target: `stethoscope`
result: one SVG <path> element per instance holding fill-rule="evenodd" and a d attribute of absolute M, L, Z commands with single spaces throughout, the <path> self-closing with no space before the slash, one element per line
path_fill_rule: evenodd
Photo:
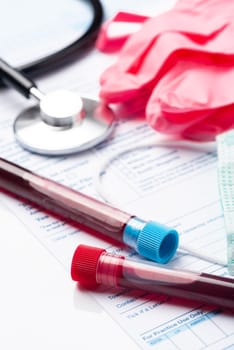
<path fill-rule="evenodd" d="M 12 67 L 2 59 L 0 59 L 0 82 L 14 87 L 27 98 L 32 98 L 37 101 L 36 105 L 30 107 L 22 111 L 16 118 L 13 125 L 15 137 L 19 144 L 25 149 L 34 153 L 44 155 L 66 155 L 76 153 L 90 148 L 105 140 L 114 128 L 115 116 L 112 110 L 107 106 L 102 104 L 98 101 L 87 98 L 81 97 L 74 92 L 63 90 L 56 91 L 45 94 L 38 89 L 36 85 L 28 76 L 34 76 L 55 68 L 61 64 L 76 58 L 78 50 L 83 48 L 91 39 L 95 38 L 102 21 L 103 13 L 102 7 L 100 1 L 96 0 L 88 0 L 93 10 L 93 17 L 92 22 L 86 32 L 76 41 L 61 50 L 18 69 Z M 102 184 L 102 176 L 107 173 L 107 170 L 113 161 L 133 151 L 146 149 L 150 147 L 165 147 L 176 146 L 170 143 L 166 144 L 144 144 L 137 147 L 135 145 L 107 158 L 101 166 L 97 168 L 94 178 L 94 183 L 97 191 L 103 199 L 113 205 L 120 205 L 112 196 L 109 190 L 107 192 Z M 181 246 L 181 249 L 186 251 L 193 255 L 205 260 L 222 265 L 226 265 L 226 263 L 216 257 L 205 255 L 192 248 L 194 247 Z"/>
<path fill-rule="evenodd" d="M 93 10 L 93 17 L 92 22 L 86 32 L 77 40 L 68 46 L 53 54 L 30 64 L 19 69 L 15 69 L 2 59 L 0 59 L 0 73 L 2 82 L 15 88 L 28 99 L 32 98 L 37 101 L 36 105 L 30 107 L 22 111 L 15 119 L 13 126 L 15 137 L 19 144 L 25 149 L 34 153 L 45 155 L 62 155 L 71 154 L 91 148 L 104 140 L 111 132 L 114 126 L 114 114 L 108 106 L 102 105 L 99 101 L 83 97 L 72 91 L 60 90 L 44 94 L 28 76 L 42 73 L 69 60 L 89 41 L 95 37 L 98 29 L 102 21 L 103 13 L 102 7 L 100 1 L 90 0 L 90 4 Z"/>

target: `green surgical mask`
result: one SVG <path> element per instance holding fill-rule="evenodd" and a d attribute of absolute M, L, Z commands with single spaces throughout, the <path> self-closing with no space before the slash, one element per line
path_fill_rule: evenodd
<path fill-rule="evenodd" d="M 216 139 L 217 143 L 218 163 L 218 179 L 221 201 L 223 209 L 225 225 L 227 237 L 227 261 L 228 269 L 231 275 L 234 275 L 234 128 L 217 136 Z"/>

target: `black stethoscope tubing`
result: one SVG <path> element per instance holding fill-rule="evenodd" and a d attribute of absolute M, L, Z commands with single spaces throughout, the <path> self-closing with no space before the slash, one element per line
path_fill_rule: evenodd
<path fill-rule="evenodd" d="M 92 22 L 84 34 L 76 40 L 70 44 L 55 52 L 51 54 L 39 59 L 17 68 L 17 70 L 30 77 L 32 77 L 52 70 L 57 68 L 61 65 L 72 61 L 73 59 L 77 59 L 77 54 L 81 55 L 84 51 L 80 49 L 85 49 L 87 45 L 96 38 L 98 31 L 103 19 L 103 8 L 99 0 L 88 0 L 92 8 L 93 14 Z M 6 86 L 4 82 L 0 78 L 0 86 Z M 0 75 L 1 77 L 1 70 Z"/>

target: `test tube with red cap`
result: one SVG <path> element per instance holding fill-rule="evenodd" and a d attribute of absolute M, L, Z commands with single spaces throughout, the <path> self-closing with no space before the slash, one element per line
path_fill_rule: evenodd
<path fill-rule="evenodd" d="M 103 285 L 111 287 L 125 287 L 144 290 L 148 291 L 186 299 L 193 300 L 212 305 L 220 306 L 223 308 L 229 308 L 234 310 L 234 279 L 215 275 L 184 270 L 169 269 L 146 260 L 135 259 L 110 253 L 101 248 L 84 245 L 79 245 L 74 253 L 71 265 L 71 275 L 72 279 L 87 287 L 94 287 L 99 285 Z"/>

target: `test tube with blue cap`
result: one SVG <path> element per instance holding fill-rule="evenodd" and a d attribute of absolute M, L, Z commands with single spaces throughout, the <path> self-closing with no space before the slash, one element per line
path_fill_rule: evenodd
<path fill-rule="evenodd" d="M 51 180 L 36 174 L 20 166 L 1 158 L 0 159 L 0 187 L 5 190 L 11 193 L 38 205 L 54 213 L 90 228 L 103 235 L 123 243 L 128 246 L 134 249 L 138 254 L 147 259 L 163 264 L 167 263 L 175 254 L 178 247 L 179 237 L 178 232 L 174 229 L 166 226 L 155 221 L 146 221 L 134 215 L 127 213 L 98 200 Z"/>

